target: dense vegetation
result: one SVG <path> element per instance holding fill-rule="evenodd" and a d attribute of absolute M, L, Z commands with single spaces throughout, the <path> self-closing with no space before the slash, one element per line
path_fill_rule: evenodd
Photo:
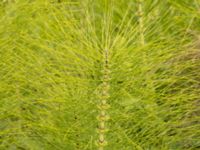
<path fill-rule="evenodd" d="M 59 0 L 2 0 L 0 4 L 0 150 L 127 150 L 200 150 L 200 12 L 200 0 L 194 0 Z"/>

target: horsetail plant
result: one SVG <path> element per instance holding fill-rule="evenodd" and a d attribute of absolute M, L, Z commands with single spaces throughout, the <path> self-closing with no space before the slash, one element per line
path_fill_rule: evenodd
<path fill-rule="evenodd" d="M 196 0 L 113 0 L 24 0 L 7 1 L 0 1 L 0 150 L 198 150 L 200 146 L 200 111 L 199 107 L 200 101 L 200 39 L 200 2 Z"/>

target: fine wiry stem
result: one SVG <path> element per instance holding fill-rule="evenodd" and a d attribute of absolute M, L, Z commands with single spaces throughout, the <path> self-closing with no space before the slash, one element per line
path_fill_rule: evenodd
<path fill-rule="evenodd" d="M 100 103 L 98 107 L 99 109 L 99 116 L 97 117 L 99 122 L 98 132 L 99 136 L 98 141 L 98 149 L 100 150 L 104 150 L 104 148 L 107 144 L 107 142 L 105 138 L 105 133 L 107 132 L 106 123 L 106 122 L 109 118 L 108 114 L 107 116 L 107 111 L 106 111 L 109 107 L 107 101 L 109 97 L 109 82 L 110 78 L 109 71 L 110 73 L 109 69 L 108 54 L 108 50 L 105 50 L 104 60 L 103 73 L 103 77 L 102 90 L 100 99 Z"/>

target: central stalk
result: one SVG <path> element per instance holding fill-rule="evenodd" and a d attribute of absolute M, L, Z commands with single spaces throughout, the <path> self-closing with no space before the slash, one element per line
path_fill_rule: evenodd
<path fill-rule="evenodd" d="M 104 59 L 103 70 L 102 69 L 103 73 L 102 86 L 102 91 L 100 97 L 100 102 L 98 106 L 99 110 L 99 114 L 97 118 L 98 118 L 99 122 L 98 131 L 99 135 L 98 144 L 98 149 L 100 150 L 104 150 L 104 148 L 107 144 L 107 142 L 105 138 L 105 135 L 108 130 L 106 127 L 107 119 L 108 121 L 109 117 L 107 113 L 107 109 L 109 108 L 109 104 L 107 102 L 109 98 L 110 94 L 109 95 L 110 83 L 109 85 L 110 79 L 110 72 L 109 67 L 108 54 L 108 50 L 105 50 L 103 58 Z"/>

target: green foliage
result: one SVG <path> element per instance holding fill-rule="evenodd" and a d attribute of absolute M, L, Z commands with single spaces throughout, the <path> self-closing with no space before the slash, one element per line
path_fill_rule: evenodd
<path fill-rule="evenodd" d="M 14 1 L 0 1 L 0 150 L 122 150 L 196 150 L 200 148 L 200 61 L 200 2 L 196 0 L 169 0 L 165 1 L 157 0 L 65 0 L 58 1 L 37 0 L 18 0 Z M 103 123 L 108 132 L 99 133 L 99 126 Z M 107 109 L 99 106 L 103 104 L 111 106 Z M 105 118 L 109 116 L 109 119 L 101 118 L 103 112 Z M 104 136 L 102 142 L 100 136 Z"/>

